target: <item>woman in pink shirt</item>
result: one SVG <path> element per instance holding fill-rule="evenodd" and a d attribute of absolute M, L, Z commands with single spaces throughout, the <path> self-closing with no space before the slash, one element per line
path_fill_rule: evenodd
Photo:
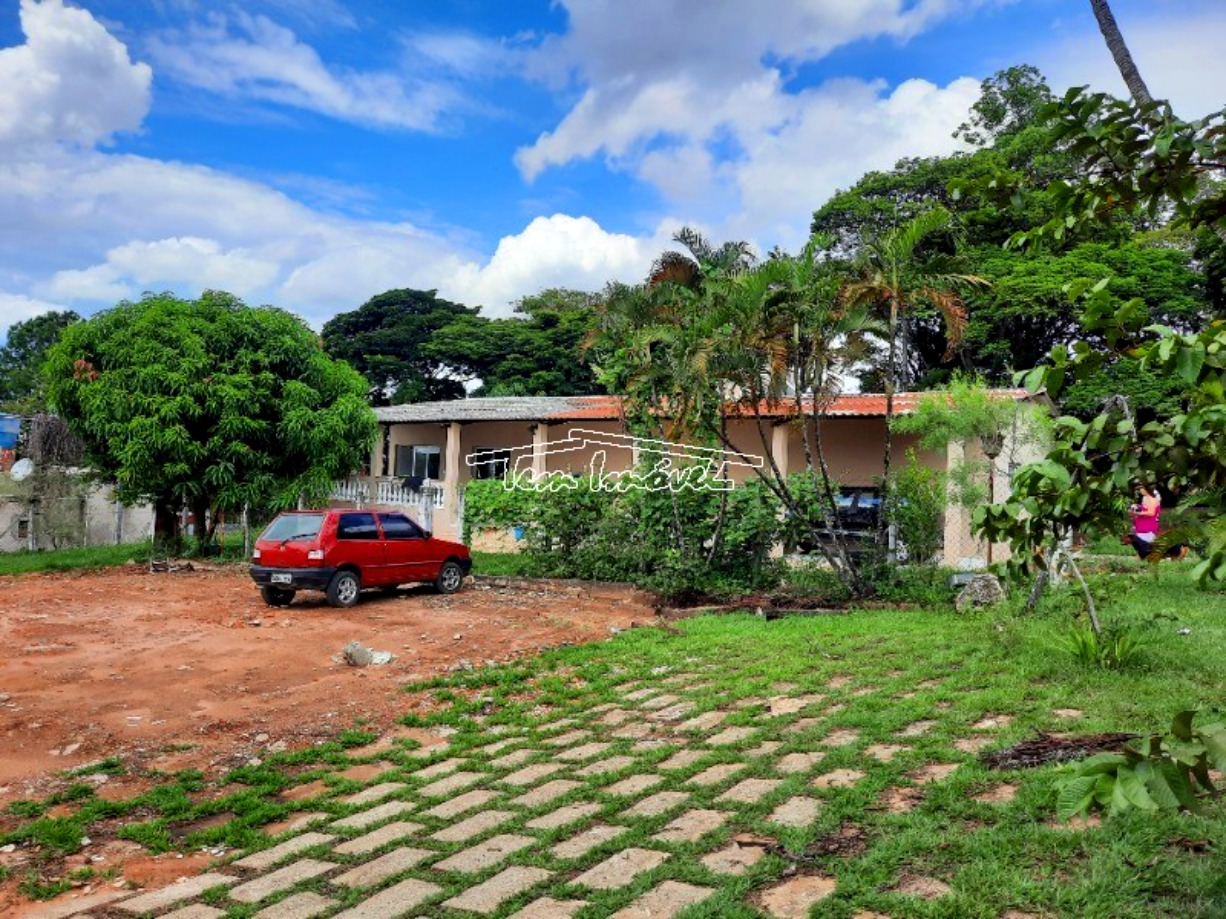
<path fill-rule="evenodd" d="M 1161 501 L 1150 489 L 1148 485 L 1142 484 L 1138 486 L 1139 502 L 1131 506 L 1129 510 L 1133 524 L 1132 546 L 1143 561 L 1148 558 L 1153 547 L 1153 543 L 1158 534 L 1161 509 Z"/>
<path fill-rule="evenodd" d="M 1133 523 L 1132 545 L 1141 560 L 1145 560 L 1149 558 L 1153 549 L 1154 542 L 1160 531 L 1161 499 L 1147 484 L 1138 485 L 1139 497 L 1138 503 L 1130 506 L 1129 510 Z M 1181 544 L 1168 550 L 1165 557 L 1181 559 L 1186 556 L 1189 547 Z"/>

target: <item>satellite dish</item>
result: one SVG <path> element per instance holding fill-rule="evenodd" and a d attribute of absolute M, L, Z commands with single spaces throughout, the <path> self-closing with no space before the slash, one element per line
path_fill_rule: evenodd
<path fill-rule="evenodd" d="M 35 471 L 35 466 L 32 460 L 28 458 L 23 458 L 15 463 L 11 470 L 11 476 L 14 481 L 21 481 L 29 477 Z"/>

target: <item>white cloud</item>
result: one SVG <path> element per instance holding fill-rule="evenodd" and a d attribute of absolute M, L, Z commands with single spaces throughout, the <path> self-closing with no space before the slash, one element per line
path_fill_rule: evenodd
<path fill-rule="evenodd" d="M 108 251 L 105 263 L 82 269 L 73 269 L 57 272 L 47 287 L 56 296 L 73 299 L 110 300 L 120 299 L 134 288 L 153 290 L 168 284 L 187 284 L 194 288 L 224 289 L 241 297 L 257 296 L 268 289 L 279 275 L 280 267 L 275 260 L 255 257 L 245 249 L 224 250 L 216 240 L 197 237 L 177 237 L 147 242 L 130 242 Z"/>
<path fill-rule="evenodd" d="M 125 46 L 109 34 L 87 11 L 63 6 L 62 0 L 21 0 L 20 21 L 27 42 L 0 51 L 0 152 L 58 142 L 88 147 L 106 141 L 117 132 L 137 130 L 150 106 L 151 69 L 145 64 L 131 62 Z"/>
<path fill-rule="evenodd" d="M 406 69 L 361 71 L 327 66 L 314 48 L 300 41 L 292 31 L 264 16 L 238 12 L 229 16 L 217 13 L 185 29 L 168 32 L 152 38 L 148 46 L 159 71 L 193 87 L 233 99 L 270 103 L 316 112 L 337 119 L 366 126 L 427 131 L 440 131 L 445 120 L 473 107 L 453 85 L 435 79 L 411 77 Z"/>
<path fill-rule="evenodd" d="M 68 308 L 61 305 L 38 299 L 22 294 L 0 290 L 0 335 L 6 334 L 8 329 L 13 325 L 47 312 L 64 310 Z"/>
<path fill-rule="evenodd" d="M 580 100 L 557 126 L 517 153 L 517 164 L 529 180 L 547 168 L 601 152 L 616 159 L 659 137 L 691 144 L 707 142 L 721 129 L 741 140 L 774 128 L 795 109 L 784 86 L 786 71 L 797 64 L 819 60 L 834 49 L 858 40 L 882 37 L 907 40 L 939 18 L 979 4 L 974 0 L 793 0 L 773 4 L 768 13 L 750 14 L 740 0 L 711 0 L 698 8 L 681 0 L 626 2 L 622 0 L 563 0 L 569 14 L 568 32 L 543 43 L 529 72 L 558 81 L 566 70 L 575 72 L 586 89 Z"/>
<path fill-rule="evenodd" d="M 880 81 L 841 79 L 797 90 L 789 80 L 799 64 L 818 60 L 837 48 L 865 39 L 909 40 L 939 19 L 982 5 L 978 0 L 790 0 L 773 5 L 769 15 L 747 15 L 743 2 L 714 0 L 698 10 L 680 0 L 648 3 L 563 1 L 570 15 L 568 32 L 543 43 L 530 73 L 557 81 L 571 73 L 584 91 L 555 127 L 515 154 L 521 173 L 530 181 L 548 168 L 601 155 L 611 168 L 631 173 L 658 190 L 669 205 L 712 229 L 715 238 L 747 238 L 765 248 L 778 244 L 793 249 L 806 239 L 812 208 L 871 169 L 890 168 L 902 155 L 947 155 L 959 146 L 951 135 L 978 96 L 979 80 L 966 77 L 941 86 L 916 78 L 891 87 Z"/>
<path fill-rule="evenodd" d="M 584 290 L 598 290 L 611 280 L 634 282 L 642 279 L 668 236 L 663 229 L 651 239 L 607 232 L 590 218 L 555 214 L 549 217 L 536 217 L 521 233 L 503 238 L 487 265 L 470 262 L 461 266 L 446 283 L 456 298 L 475 305 L 483 305 L 485 315 L 508 315 L 512 301 L 529 293 L 552 287 L 566 287 Z"/>
<path fill-rule="evenodd" d="M 725 167 L 726 182 L 741 207 L 728 220 L 723 235 L 733 237 L 762 235 L 786 248 L 798 249 L 807 237 L 812 210 L 839 188 L 849 187 L 869 170 L 890 168 L 902 157 L 946 155 L 958 146 L 951 136 L 979 95 L 980 81 L 963 77 L 942 88 L 924 80 L 908 80 L 886 94 L 881 86 L 853 80 L 836 81 L 799 95 L 792 116 L 776 130 L 762 133 L 748 140 L 744 155 Z"/>
<path fill-rule="evenodd" d="M 1226 83 L 1226 58 L 1222 53 L 1223 38 L 1226 34 L 1226 9 L 1218 2 L 1195 2 L 1151 4 L 1140 10 L 1115 10 L 1116 18 L 1138 68 L 1155 98 L 1169 99 L 1178 115 L 1189 119 L 1202 117 L 1226 105 L 1222 88 Z M 1030 57 L 1049 78 L 1053 87 L 1059 90 L 1076 85 L 1091 85 L 1094 89 L 1127 98 L 1127 89 L 1087 7 L 1085 15 L 1059 25 L 1055 40 L 1035 49 Z"/>

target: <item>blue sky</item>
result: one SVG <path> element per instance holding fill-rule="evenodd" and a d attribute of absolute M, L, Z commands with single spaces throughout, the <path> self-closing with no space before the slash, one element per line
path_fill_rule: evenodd
<path fill-rule="evenodd" d="M 801 246 L 810 215 L 833 191 L 906 155 L 947 154 L 981 79 L 1013 63 L 1034 63 L 1060 88 L 1083 83 L 1123 92 L 1085 0 L 636 0 L 410 2 L 406 0 L 251 0 L 241 3 L 166 0 L 0 0 L 0 215 L 0 329 L 45 309 L 70 307 L 87 314 L 149 289 L 191 296 L 210 286 L 293 310 L 315 325 L 391 286 L 428 288 L 503 316 L 517 298 L 556 284 L 598 290 L 607 280 L 637 280 L 679 225 L 694 224 L 716 239 L 748 238 L 760 249 Z M 1115 0 L 1116 14 L 1151 89 L 1191 116 L 1222 105 L 1226 4 L 1205 0 Z"/>

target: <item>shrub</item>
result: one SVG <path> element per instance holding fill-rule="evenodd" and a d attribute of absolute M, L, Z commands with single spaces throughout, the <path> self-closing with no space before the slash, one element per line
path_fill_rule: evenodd
<path fill-rule="evenodd" d="M 907 559 L 913 564 L 932 565 L 940 550 L 943 542 L 946 503 L 946 478 L 943 473 L 921 466 L 913 451 L 908 451 L 908 462 L 894 476 L 889 493 L 887 513 L 897 528 L 899 541 L 905 547 Z"/>
<path fill-rule="evenodd" d="M 510 491 L 501 483 L 482 483 L 476 494 L 477 515 L 471 515 L 466 501 L 466 526 L 523 524 L 528 568 L 536 575 L 631 582 L 673 598 L 697 594 L 732 594 L 769 586 L 778 580 L 778 568 L 768 557 L 779 532 L 778 503 L 767 490 L 755 481 L 728 491 L 657 488 L 630 488 L 621 492 L 607 490 L 590 477 L 577 477 L 561 485 L 536 491 Z M 489 495 L 496 488 L 514 497 L 504 498 Z"/>

